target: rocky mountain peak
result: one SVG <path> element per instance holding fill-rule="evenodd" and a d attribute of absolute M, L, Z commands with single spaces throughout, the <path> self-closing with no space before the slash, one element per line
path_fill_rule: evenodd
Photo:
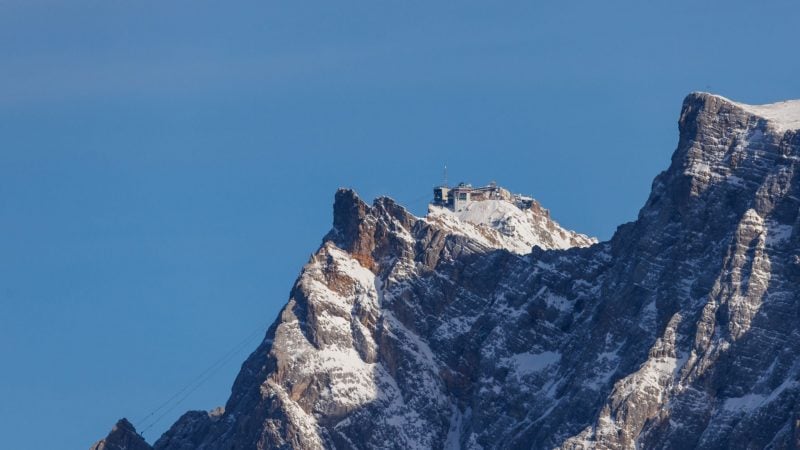
<path fill-rule="evenodd" d="M 795 131 L 800 129 L 800 100 L 792 100 L 760 105 L 752 105 L 734 101 L 718 95 L 701 92 L 697 92 L 689 95 L 685 104 L 699 101 L 718 110 L 731 108 L 739 110 L 750 116 L 754 117 L 756 121 L 764 121 L 769 128 L 778 133 L 789 131 Z"/>
<path fill-rule="evenodd" d="M 330 238 L 345 247 L 351 244 L 357 237 L 359 233 L 359 226 L 368 212 L 370 208 L 366 203 L 361 200 L 354 190 L 345 188 L 339 188 L 335 194 L 333 210 L 333 227 Z"/>
<path fill-rule="evenodd" d="M 685 98 L 679 121 L 680 138 L 669 168 L 655 178 L 651 194 L 636 221 L 621 226 L 610 241 L 601 243 L 560 227 L 535 200 L 512 195 L 492 185 L 483 190 L 460 184 L 453 202 L 446 201 L 443 187 L 426 217 L 416 217 L 385 196 L 369 205 L 345 188 L 335 194 L 333 227 L 295 281 L 287 303 L 257 349 L 245 361 L 224 410 L 186 413 L 154 446 L 155 450 L 301 448 L 434 448 L 438 449 L 589 448 L 796 448 L 800 446 L 800 293 L 800 139 L 785 106 L 748 107 L 711 94 L 695 93 Z M 117 435 L 133 437 L 122 425 Z"/>
<path fill-rule="evenodd" d="M 99 441 L 92 446 L 89 450 L 151 450 L 151 446 L 137 433 L 135 427 L 126 419 L 122 417 L 115 425 L 107 437 Z"/>
<path fill-rule="evenodd" d="M 792 119 L 779 120 L 763 111 L 782 110 L 783 103 L 760 106 L 744 105 L 719 96 L 705 93 L 692 93 L 684 100 L 679 121 L 679 142 L 669 168 L 656 177 L 649 199 L 640 214 L 640 219 L 659 216 L 662 222 L 669 216 L 682 217 L 698 226 L 710 226 L 720 221 L 713 219 L 714 215 L 744 214 L 759 196 L 758 209 L 765 205 L 758 189 L 779 189 L 787 184 L 797 157 L 797 148 L 800 143 L 800 132 L 785 127 Z M 786 103 L 800 109 L 800 100 Z"/>

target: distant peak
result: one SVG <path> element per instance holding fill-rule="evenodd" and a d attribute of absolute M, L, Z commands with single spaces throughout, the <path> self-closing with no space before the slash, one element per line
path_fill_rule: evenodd
<path fill-rule="evenodd" d="M 692 92 L 686 99 L 685 104 L 699 101 L 705 104 L 710 100 L 721 102 L 741 110 L 751 115 L 764 119 L 776 129 L 780 131 L 796 130 L 800 129 L 800 99 L 783 101 L 769 104 L 755 105 L 748 104 L 735 101 L 720 95 L 704 92 Z"/>
<path fill-rule="evenodd" d="M 369 206 L 361 200 L 354 190 L 347 188 L 339 188 L 335 195 L 333 210 L 333 231 L 325 238 L 332 240 L 342 247 L 347 249 L 357 237 L 359 233 L 359 226 L 362 220 L 369 211 Z"/>
<path fill-rule="evenodd" d="M 115 425 L 107 437 L 99 441 L 92 446 L 90 450 L 152 450 L 152 448 L 137 432 L 135 428 L 126 418 L 121 418 Z"/>
<path fill-rule="evenodd" d="M 116 423 L 115 428 L 121 429 L 129 431 L 136 432 L 135 428 L 131 422 L 126 418 L 122 418 Z"/>

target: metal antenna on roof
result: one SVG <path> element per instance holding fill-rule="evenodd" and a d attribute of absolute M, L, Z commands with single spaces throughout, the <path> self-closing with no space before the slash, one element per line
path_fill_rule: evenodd
<path fill-rule="evenodd" d="M 447 173 L 447 167 L 445 163 L 444 168 L 444 182 L 443 186 L 448 186 Z"/>

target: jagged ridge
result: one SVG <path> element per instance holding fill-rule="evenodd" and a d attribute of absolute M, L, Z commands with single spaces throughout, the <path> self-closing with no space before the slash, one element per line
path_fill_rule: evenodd
<path fill-rule="evenodd" d="M 583 248 L 555 249 L 535 248 L 529 253 L 446 226 L 434 217 L 416 218 L 389 198 L 379 198 L 370 207 L 349 190 L 336 192 L 333 229 L 301 273 L 288 302 L 262 344 L 244 363 L 223 414 L 188 413 L 154 445 L 156 449 L 291 448 L 637 448 L 788 448 L 800 446 L 800 369 L 795 357 L 800 349 L 800 289 L 799 186 L 796 169 L 800 150 L 799 132 L 763 113 L 711 94 L 695 93 L 685 99 L 679 122 L 680 139 L 669 169 L 656 177 L 650 196 L 635 222 L 621 226 L 610 241 Z"/>

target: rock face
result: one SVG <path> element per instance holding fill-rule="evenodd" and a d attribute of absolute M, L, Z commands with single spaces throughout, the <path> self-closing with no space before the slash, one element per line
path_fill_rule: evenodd
<path fill-rule="evenodd" d="M 635 222 L 621 225 L 610 241 L 601 243 L 552 225 L 539 205 L 516 218 L 496 209 L 467 217 L 433 209 L 426 218 L 416 218 L 388 197 L 368 205 L 347 189 L 336 193 L 333 229 L 299 276 L 287 303 L 262 343 L 243 364 L 223 413 L 187 412 L 153 447 L 158 450 L 199 449 L 437 448 L 441 449 L 550 448 L 800 448 L 800 166 L 800 102 L 753 107 L 708 94 L 691 94 L 685 99 L 679 121 L 680 139 L 670 167 L 655 178 L 650 196 Z"/>
<path fill-rule="evenodd" d="M 119 420 L 107 437 L 99 441 L 91 446 L 90 450 L 151 450 L 152 447 L 137 433 L 133 425 L 126 419 Z"/>

